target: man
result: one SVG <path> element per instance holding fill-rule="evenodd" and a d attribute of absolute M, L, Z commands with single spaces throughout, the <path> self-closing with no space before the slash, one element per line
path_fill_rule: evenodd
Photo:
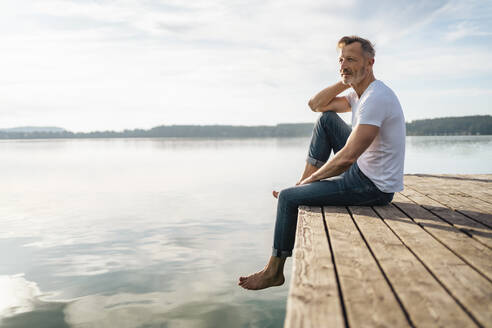
<path fill-rule="evenodd" d="M 242 288 L 255 290 L 282 285 L 284 281 L 283 269 L 286 258 L 292 255 L 296 230 L 298 205 L 314 206 L 335 205 L 343 206 L 354 205 L 383 205 L 391 202 L 394 193 L 403 190 L 403 172 L 405 145 L 405 122 L 403 113 L 398 99 L 391 89 L 374 77 L 373 70 L 375 51 L 370 41 L 356 36 L 341 38 L 338 43 L 341 81 L 321 91 L 308 102 L 313 111 L 322 113 L 314 128 L 306 164 L 303 174 L 296 186 L 282 190 L 280 193 L 273 191 L 274 197 L 278 198 L 278 203 L 272 256 L 264 269 L 247 277 L 239 277 L 239 284 Z M 335 113 L 352 111 L 352 129 Z M 336 96 L 350 87 L 354 90 L 346 96 Z M 336 154 L 328 161 L 331 151 Z"/>

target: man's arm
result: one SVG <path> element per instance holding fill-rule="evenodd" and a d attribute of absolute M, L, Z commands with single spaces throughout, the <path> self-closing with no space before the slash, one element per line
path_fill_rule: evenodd
<path fill-rule="evenodd" d="M 340 151 L 336 153 L 334 157 L 326 163 L 309 177 L 300 182 L 300 185 L 339 175 L 347 170 L 357 159 L 371 144 L 379 132 L 379 127 L 374 125 L 364 124 L 359 124 L 352 132 L 349 137 L 345 146 Z"/>
<path fill-rule="evenodd" d="M 317 112 L 335 111 L 339 113 L 344 112 L 350 111 L 350 105 L 345 97 L 335 97 L 339 94 L 350 87 L 349 85 L 346 85 L 341 82 L 337 82 L 337 83 L 331 86 L 324 89 L 311 99 L 308 104 L 312 111 Z"/>

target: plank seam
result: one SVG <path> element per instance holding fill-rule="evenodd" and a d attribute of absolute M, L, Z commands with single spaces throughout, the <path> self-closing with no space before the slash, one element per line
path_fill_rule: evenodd
<path fill-rule="evenodd" d="M 492 226 L 490 226 L 487 224 L 481 221 L 479 221 L 470 216 L 458 209 L 456 210 L 455 211 L 463 215 L 468 218 L 472 219 L 474 221 L 482 224 L 486 226 L 487 228 L 492 229 Z"/>
<path fill-rule="evenodd" d="M 348 318 L 346 310 L 344 298 L 343 299 L 343 294 L 341 288 L 340 279 L 338 273 L 337 267 L 335 261 L 335 254 L 334 254 L 332 246 L 328 228 L 323 207 L 321 207 L 321 210 L 325 232 L 327 237 L 328 244 L 331 255 L 332 262 L 334 270 L 336 280 L 337 284 L 337 288 L 342 311 L 342 313 L 345 325 L 346 328 L 349 328 Z"/>
<path fill-rule="evenodd" d="M 439 203 L 445 207 L 455 211 L 476 222 L 485 226 L 490 229 L 492 229 L 492 227 L 485 223 L 475 219 L 457 209 L 454 209 L 441 202 L 436 199 L 432 198 L 431 196 L 427 195 L 416 189 L 410 186 L 406 185 L 404 186 L 407 187 L 422 195 L 431 199 Z M 454 198 L 452 197 L 448 195 L 448 197 Z"/>
<path fill-rule="evenodd" d="M 484 199 L 483 199 L 480 197 L 474 196 L 461 191 L 459 192 L 462 192 L 464 194 L 482 201 L 483 202 L 488 203 L 486 204 L 492 205 L 492 202 L 488 200 Z"/>
<path fill-rule="evenodd" d="M 468 193 L 464 192 L 461 190 L 458 191 L 463 194 L 468 196 L 469 197 L 475 198 L 482 201 L 483 202 L 490 204 L 492 204 L 492 202 L 486 199 L 484 199 L 480 197 L 472 195 Z M 485 181 L 489 183 L 491 182 L 489 181 Z M 418 177 L 421 178 L 423 177 Z M 453 195 L 448 195 L 451 196 Z"/>
<path fill-rule="evenodd" d="M 380 263 L 376 257 L 372 249 L 369 244 L 364 235 L 358 226 L 354 218 L 353 217 L 353 213 L 348 206 L 347 209 L 352 220 L 368 249 L 376 263 L 385 280 L 389 286 L 398 303 L 404 314 L 404 315 L 408 322 L 411 327 L 415 328 L 415 326 L 411 319 L 409 314 L 405 308 L 402 302 L 396 292 L 396 291 L 393 286 L 383 269 Z"/>
<path fill-rule="evenodd" d="M 462 230 L 461 228 L 455 226 L 455 225 L 444 218 L 436 214 L 431 210 L 420 204 L 412 199 L 411 196 L 407 196 L 403 194 L 400 193 L 402 196 L 408 199 L 414 203 L 418 205 L 424 209 L 430 212 L 434 215 L 438 217 L 450 225 L 461 231 L 470 237 L 472 237 L 473 236 L 466 232 L 466 230 Z M 409 188 L 421 194 L 423 196 L 421 197 L 426 197 L 433 200 L 437 202 L 437 201 L 433 199 L 429 196 L 422 193 L 410 187 Z M 452 210 L 452 209 L 446 206 L 448 209 Z M 441 205 L 445 206 L 444 204 Z"/>
<path fill-rule="evenodd" d="M 419 257 L 400 237 L 389 225 L 386 221 L 374 207 L 374 210 L 378 216 L 382 219 L 385 224 L 408 250 L 412 253 L 415 257 L 424 267 L 429 273 L 438 283 L 450 296 L 458 305 L 479 327 L 484 327 L 473 315 L 459 300 L 456 296 L 451 293 L 451 292 L 445 285 L 432 271 Z M 406 215 L 413 221 L 414 220 L 410 217 L 403 211 L 392 203 L 392 205 Z"/>
<path fill-rule="evenodd" d="M 490 246 L 484 243 L 479 239 L 476 238 L 476 236 L 468 232 L 465 228 L 461 228 L 455 225 L 451 222 L 441 216 L 437 213 L 436 213 L 432 210 L 420 204 L 411 198 L 411 196 L 407 196 L 402 194 L 402 196 L 407 198 L 408 199 L 421 207 L 432 214 L 450 225 L 456 229 L 457 229 L 469 237 L 486 247 L 490 249 L 492 249 Z M 485 227 L 483 228 L 487 228 L 486 226 L 481 223 L 479 223 Z M 430 197 L 423 195 L 424 197 L 428 197 L 430 200 Z M 475 223 L 477 221 L 471 220 Z"/>
<path fill-rule="evenodd" d="M 427 230 L 424 226 L 417 222 L 407 213 L 397 205 L 393 204 L 396 207 L 402 212 L 406 215 L 417 225 L 433 238 L 441 244 L 451 252 L 465 263 L 468 265 L 484 278 L 491 283 L 492 283 L 492 281 L 488 276 L 483 273 L 477 268 L 456 252 L 431 232 Z M 405 197 L 408 199 L 408 197 L 404 196 Z"/>
<path fill-rule="evenodd" d="M 437 217 L 446 222 L 447 222 L 457 229 L 459 230 L 468 236 L 482 245 L 490 249 L 492 249 L 492 247 L 486 244 L 481 240 L 476 238 L 477 237 L 473 234 L 467 231 L 466 228 L 464 228 L 456 227 L 454 224 L 450 223 L 445 219 L 438 214 L 433 211 L 422 206 L 425 209 Z M 463 214 L 459 212 L 459 213 L 463 215 Z"/>

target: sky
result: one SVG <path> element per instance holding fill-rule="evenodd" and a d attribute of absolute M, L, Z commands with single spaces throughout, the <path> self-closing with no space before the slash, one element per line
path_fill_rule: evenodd
<path fill-rule="evenodd" d="M 0 7 L 0 128 L 23 126 L 58 126 L 72 131 L 117 130 L 140 128 L 147 129 L 158 125 L 189 124 L 274 125 L 279 123 L 314 122 L 318 114 L 312 112 L 306 104 L 317 92 L 339 80 L 336 42 L 344 35 L 358 35 L 369 39 L 376 45 L 375 76 L 395 91 L 402 105 L 407 121 L 424 118 L 492 114 L 492 0 L 375 1 L 353 0 L 328 1 L 256 0 L 140 0 L 2 0 Z M 342 114 L 347 122 L 350 114 Z"/>

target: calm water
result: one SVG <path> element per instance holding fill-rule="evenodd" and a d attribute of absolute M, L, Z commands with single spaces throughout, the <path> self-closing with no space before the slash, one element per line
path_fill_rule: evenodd
<path fill-rule="evenodd" d="M 282 327 L 290 277 L 291 261 L 286 266 L 287 283 L 282 287 L 256 292 L 243 290 L 236 285 L 237 276 L 261 269 L 270 255 L 276 202 L 271 196 L 271 190 L 289 186 L 297 180 L 304 164 L 308 139 L 189 140 L 157 139 L 43 140 L 0 141 L 0 327 Z M 492 173 L 492 136 L 460 137 L 407 137 L 406 173 Z"/>

